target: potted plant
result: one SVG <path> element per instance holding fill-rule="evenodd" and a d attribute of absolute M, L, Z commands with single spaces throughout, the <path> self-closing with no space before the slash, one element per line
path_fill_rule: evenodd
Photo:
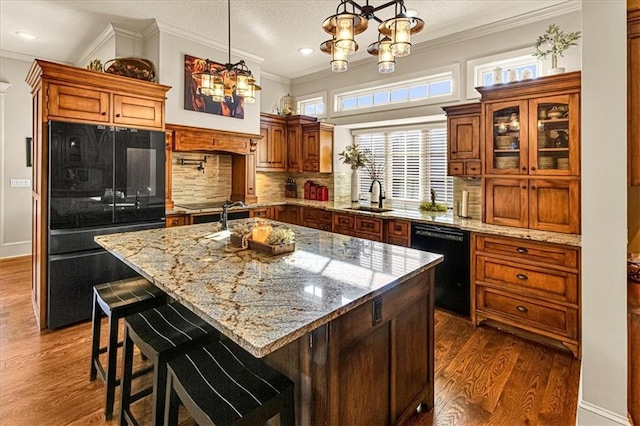
<path fill-rule="evenodd" d="M 551 54 L 552 68 L 547 72 L 548 76 L 565 72 L 565 67 L 557 67 L 557 60 L 558 56 L 563 56 L 563 54 L 569 47 L 577 45 L 577 41 L 581 36 L 581 31 L 566 33 L 560 30 L 559 26 L 555 24 L 551 24 L 544 35 L 539 36 L 535 43 L 533 56 L 541 61 Z"/>
<path fill-rule="evenodd" d="M 359 145 L 354 142 L 346 147 L 345 150 L 338 154 L 343 163 L 350 165 L 352 171 L 351 182 L 351 202 L 358 202 L 359 198 L 358 184 L 359 182 L 359 175 L 358 170 L 366 165 L 368 161 L 368 159 L 365 152 L 360 150 Z"/>

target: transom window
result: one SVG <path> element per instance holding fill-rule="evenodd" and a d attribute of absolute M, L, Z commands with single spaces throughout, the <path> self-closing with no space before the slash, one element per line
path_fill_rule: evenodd
<path fill-rule="evenodd" d="M 437 201 L 452 208 L 453 200 L 453 179 L 447 175 L 447 142 L 446 121 L 409 128 L 369 130 L 354 132 L 354 140 L 361 148 L 370 151 L 381 173 L 380 179 L 387 200 L 393 205 L 401 204 L 418 206 L 422 202 L 430 199 L 430 190 L 434 189 L 437 194 Z M 367 170 L 360 170 L 360 193 L 366 193 L 370 190 L 372 179 Z"/>
<path fill-rule="evenodd" d="M 345 112 L 375 108 L 382 109 L 396 105 L 433 99 L 437 99 L 438 103 L 449 99 L 444 99 L 455 95 L 454 71 L 447 71 L 429 76 L 396 83 L 376 86 L 354 91 L 339 93 L 334 96 L 334 111 L 339 112 Z"/>
<path fill-rule="evenodd" d="M 308 116 L 319 117 L 317 118 L 325 117 L 325 106 L 323 97 L 315 97 L 317 98 L 312 98 L 301 101 L 298 102 L 298 110 L 300 114 Z"/>

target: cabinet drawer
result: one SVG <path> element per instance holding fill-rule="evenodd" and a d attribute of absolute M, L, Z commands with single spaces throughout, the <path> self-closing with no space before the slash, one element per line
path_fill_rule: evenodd
<path fill-rule="evenodd" d="M 551 333 L 565 336 L 576 339 L 578 334 L 578 310 L 544 303 L 539 303 L 512 295 L 495 292 L 491 289 L 478 285 L 477 292 L 477 310 L 511 324 L 525 328 L 534 328 L 547 334 Z"/>
<path fill-rule="evenodd" d="M 314 221 L 318 221 L 320 217 L 320 210 L 316 209 L 308 208 L 304 208 L 304 217 L 303 215 L 304 220 Z"/>
<path fill-rule="evenodd" d="M 319 221 L 325 223 L 332 224 L 333 220 L 333 213 L 329 211 L 323 210 L 321 210 L 319 214 Z"/>
<path fill-rule="evenodd" d="M 356 216 L 356 231 L 370 234 L 374 234 L 381 235 L 382 231 L 382 220 L 380 219 L 364 217 Z"/>
<path fill-rule="evenodd" d="M 525 265 L 498 259 L 476 255 L 476 278 L 478 282 L 496 285 L 512 291 L 516 291 L 524 294 L 546 299 L 550 299 L 573 304 L 578 304 L 578 281 L 577 274 L 533 266 Z"/>
<path fill-rule="evenodd" d="M 464 162 L 460 161 L 461 162 L 449 162 L 448 167 L 448 175 L 463 175 L 464 173 Z"/>
<path fill-rule="evenodd" d="M 261 208 L 257 209 L 252 209 L 250 212 L 250 217 L 267 218 L 272 218 L 272 213 L 271 208 Z"/>
<path fill-rule="evenodd" d="M 339 231 L 336 230 L 340 229 L 351 230 L 355 230 L 355 216 L 347 214 L 335 213 L 333 215 L 333 222 L 334 228 L 338 233 Z"/>
<path fill-rule="evenodd" d="M 387 239 L 386 243 L 405 247 L 410 247 L 410 240 L 407 238 L 396 237 L 392 236 L 388 236 Z"/>
<path fill-rule="evenodd" d="M 170 216 L 166 217 L 166 227 L 181 226 L 186 225 L 187 223 L 187 216 L 185 215 L 177 215 L 175 216 Z"/>
<path fill-rule="evenodd" d="M 479 161 L 467 161 L 464 166 L 465 168 L 464 174 L 470 176 L 481 175 L 481 162 Z"/>
<path fill-rule="evenodd" d="M 476 251 L 481 252 L 503 255 L 513 259 L 520 259 L 557 266 L 563 266 L 577 269 L 579 256 L 578 250 L 566 247 L 548 244 L 538 243 L 520 240 L 488 236 L 477 236 L 476 241 Z"/>
<path fill-rule="evenodd" d="M 387 236 L 391 236 L 404 238 L 408 238 L 409 236 L 410 223 L 408 222 L 391 220 L 387 222 L 386 228 L 387 232 Z"/>

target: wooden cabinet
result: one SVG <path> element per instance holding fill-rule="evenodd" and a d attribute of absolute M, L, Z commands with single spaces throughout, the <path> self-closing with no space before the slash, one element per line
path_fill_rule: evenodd
<path fill-rule="evenodd" d="M 382 242 L 383 240 L 383 219 L 367 216 L 355 215 L 355 225 L 356 237 Z"/>
<path fill-rule="evenodd" d="M 332 232 L 333 213 L 330 211 L 315 208 L 303 207 L 302 225 L 304 226 L 322 230 Z"/>
<path fill-rule="evenodd" d="M 411 231 L 411 223 L 407 221 L 393 219 L 391 220 L 385 220 L 385 241 L 386 243 L 398 245 L 406 247 L 410 247 L 411 243 L 410 239 Z"/>
<path fill-rule="evenodd" d="M 175 214 L 167 215 L 166 218 L 166 225 L 167 229 L 169 227 L 182 226 L 190 224 L 190 217 L 187 215 L 182 213 L 180 214 Z"/>
<path fill-rule="evenodd" d="M 317 122 L 308 124 L 303 124 L 302 153 L 303 172 L 332 173 L 333 151 L 333 124 Z"/>
<path fill-rule="evenodd" d="M 640 283 L 629 281 L 627 285 L 628 293 L 628 393 L 628 411 L 633 424 L 640 424 Z"/>
<path fill-rule="evenodd" d="M 544 343 L 561 343 L 572 351 L 575 357 L 580 358 L 580 252 L 578 248 L 547 243 L 535 242 L 503 237 L 478 234 L 472 234 L 472 322 L 477 325 L 486 320 L 497 322 L 513 328 L 516 332 L 521 331 L 525 336 L 534 337 Z"/>
<path fill-rule="evenodd" d="M 472 104 L 459 105 L 443 108 L 447 116 L 448 152 L 448 174 L 452 176 L 481 176 L 480 127 L 481 107 L 480 103 L 474 103 Z"/>
<path fill-rule="evenodd" d="M 35 60 L 25 79 L 32 89 L 33 123 L 32 222 L 32 301 L 40 329 L 47 328 L 47 312 L 48 276 L 47 264 L 48 242 L 48 179 L 49 173 L 48 128 L 47 124 L 49 120 L 94 124 L 127 126 L 155 130 L 164 130 L 164 109 L 166 93 L 171 87 L 163 85 L 109 74 L 95 72 L 80 68 L 39 60 Z"/>
<path fill-rule="evenodd" d="M 355 215 L 347 213 L 338 212 L 334 212 L 333 217 L 333 232 L 351 236 L 356 236 L 356 231 L 355 226 L 356 219 Z"/>
<path fill-rule="evenodd" d="M 275 120 L 270 118 L 262 117 L 260 123 L 260 130 L 262 138 L 258 145 L 256 152 L 256 170 L 261 171 L 286 171 L 287 167 L 286 164 L 287 132 L 284 120 Z"/>
<path fill-rule="evenodd" d="M 628 70 L 627 76 L 628 80 L 627 86 L 628 94 L 628 118 L 627 123 L 628 145 L 628 175 L 629 185 L 634 186 L 640 186 L 640 8 L 636 8 L 628 10 L 627 22 Z"/>
<path fill-rule="evenodd" d="M 567 233 L 580 233 L 580 72 L 574 72 L 504 85 L 478 88 L 482 95 L 482 119 L 484 152 L 484 220 L 488 223 Z"/>
<path fill-rule="evenodd" d="M 484 183 L 486 222 L 492 224 L 576 234 L 580 232 L 579 196 L 580 186 L 578 179 L 536 179 L 497 177 L 486 177 Z"/>
<path fill-rule="evenodd" d="M 316 118 L 301 115 L 285 117 L 261 112 L 260 120 L 261 126 L 261 133 L 264 137 L 257 150 L 257 171 L 266 171 L 312 172 L 327 173 L 332 173 L 333 149 L 333 125 L 326 123 L 318 122 Z"/>
<path fill-rule="evenodd" d="M 261 208 L 255 208 L 250 210 L 250 216 L 251 218 L 274 219 L 278 220 L 275 218 L 275 214 L 274 207 L 265 207 Z"/>

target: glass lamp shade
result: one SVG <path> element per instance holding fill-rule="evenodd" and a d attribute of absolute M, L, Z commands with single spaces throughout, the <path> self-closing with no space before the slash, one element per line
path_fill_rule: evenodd
<path fill-rule="evenodd" d="M 395 59 L 391 49 L 391 39 L 385 37 L 379 42 L 378 49 L 378 71 L 381 73 L 390 73 L 394 72 L 395 68 Z"/>
<path fill-rule="evenodd" d="M 246 94 L 244 96 L 244 102 L 247 103 L 255 103 L 255 85 L 251 84 L 249 84 Z"/>
<path fill-rule="evenodd" d="M 214 93 L 214 76 L 209 73 L 201 73 L 201 83 L 199 89 L 200 93 L 205 96 L 212 96 Z"/>
<path fill-rule="evenodd" d="M 237 72 L 239 73 L 236 76 L 236 80 L 235 91 L 238 96 L 242 96 L 242 97 L 246 96 L 247 93 L 249 89 L 249 76 L 241 72 Z"/>
<path fill-rule="evenodd" d="M 341 14 L 336 17 L 336 24 L 335 45 L 340 49 L 344 50 L 347 55 L 356 52 L 356 44 L 354 38 L 354 15 L 350 14 Z"/>
<path fill-rule="evenodd" d="M 392 44 L 391 45 L 391 51 L 395 57 L 401 57 L 408 56 L 410 53 L 411 42 L 410 44 L 411 23 L 410 19 L 405 17 L 400 16 L 392 19 L 390 24 Z"/>
<path fill-rule="evenodd" d="M 332 50 L 332 58 L 331 63 L 332 71 L 337 72 L 343 72 L 347 71 L 348 67 L 347 54 L 345 50 L 338 47 L 334 43 Z"/>
<path fill-rule="evenodd" d="M 217 77 L 215 80 L 213 86 L 212 96 L 212 100 L 215 102 L 223 102 L 225 97 L 225 86 L 222 78 Z"/>

